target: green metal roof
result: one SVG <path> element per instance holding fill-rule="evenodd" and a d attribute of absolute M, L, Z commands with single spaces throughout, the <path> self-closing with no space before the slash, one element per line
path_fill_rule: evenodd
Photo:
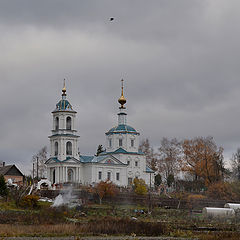
<path fill-rule="evenodd" d="M 146 167 L 146 172 L 149 173 L 154 173 L 154 171 L 150 168 L 147 166 Z"/>
<path fill-rule="evenodd" d="M 59 111 L 68 111 L 75 112 L 72 107 L 72 106 L 69 101 L 65 99 L 61 99 L 56 105 L 56 110 L 55 108 L 54 112 Z"/>
<path fill-rule="evenodd" d="M 113 152 L 105 152 L 107 151 L 100 153 L 100 155 L 115 154 L 121 153 L 126 154 L 134 154 L 143 155 L 144 153 L 140 151 L 136 152 L 129 152 L 125 150 L 123 148 L 119 148 Z"/>
<path fill-rule="evenodd" d="M 107 135 L 114 134 L 119 133 L 117 134 L 121 133 L 123 134 L 125 133 L 129 133 L 137 135 L 139 134 L 134 128 L 128 125 L 122 124 L 119 125 L 110 129 L 106 134 Z"/>

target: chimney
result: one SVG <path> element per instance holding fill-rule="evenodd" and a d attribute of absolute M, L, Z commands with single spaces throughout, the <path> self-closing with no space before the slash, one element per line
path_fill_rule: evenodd
<path fill-rule="evenodd" d="M 3 162 L 2 164 L 3 168 L 5 166 L 5 162 Z"/>

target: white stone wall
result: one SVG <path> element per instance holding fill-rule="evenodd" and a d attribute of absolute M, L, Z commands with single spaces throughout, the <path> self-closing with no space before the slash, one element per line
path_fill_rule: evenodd
<path fill-rule="evenodd" d="M 76 113 L 61 111 L 57 112 L 53 112 L 53 125 L 52 136 L 50 136 L 50 156 L 52 157 L 57 157 L 61 161 L 66 159 L 66 145 L 68 141 L 72 143 L 72 154 L 68 156 L 70 156 L 79 159 L 78 150 L 78 138 L 71 135 L 75 135 L 76 131 L 76 125 L 75 127 L 76 117 Z M 71 117 L 71 130 L 67 130 L 66 127 L 66 123 L 67 117 Z M 55 142 L 58 142 L 58 155 L 56 156 L 55 155 Z M 59 128 L 60 129 L 56 130 L 56 117 L 60 118 L 59 119 Z M 61 134 L 58 136 L 53 136 L 56 134 Z M 67 134 L 71 136 L 63 136 Z"/>
<path fill-rule="evenodd" d="M 118 149 L 121 148 L 122 148 L 128 152 L 138 152 L 139 144 L 139 135 L 138 135 L 127 133 L 123 134 L 113 134 L 107 135 L 106 140 L 106 151 L 109 152 L 113 152 Z M 122 139 L 122 146 L 119 146 L 119 139 Z M 131 140 L 134 140 L 134 145 L 132 148 L 131 144 Z M 110 146 L 109 141 L 111 139 L 112 146 Z"/>
<path fill-rule="evenodd" d="M 112 173 L 111 174 L 111 178 L 110 181 L 119 186 L 126 186 L 127 182 L 126 181 L 126 167 L 124 166 L 119 165 L 113 166 L 115 165 L 107 166 L 103 164 L 95 164 L 93 165 L 92 166 L 93 170 L 92 173 L 92 177 L 91 182 L 93 183 L 97 183 L 101 181 L 106 181 L 108 178 L 108 172 Z M 101 172 L 102 177 L 100 180 L 99 177 L 99 172 Z M 117 180 L 117 173 L 119 173 L 119 180 Z"/>

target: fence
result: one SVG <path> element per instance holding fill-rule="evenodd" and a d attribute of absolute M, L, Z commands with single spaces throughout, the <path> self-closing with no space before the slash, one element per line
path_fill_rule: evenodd
<path fill-rule="evenodd" d="M 202 199 L 191 202 L 191 206 L 187 200 L 182 200 L 175 198 L 168 198 L 157 195 L 152 194 L 142 195 L 137 195 L 133 193 L 123 193 L 119 192 L 115 197 L 104 197 L 103 202 L 114 204 L 123 204 L 136 205 L 136 204 L 143 205 L 147 205 L 151 204 L 152 206 L 156 206 L 164 208 L 181 209 L 187 209 L 191 208 L 199 210 L 205 207 L 223 207 L 229 201 L 223 200 Z M 97 203 L 99 199 L 98 198 L 97 194 L 91 193 L 87 191 L 83 190 L 73 190 L 71 194 L 75 196 L 91 203 Z M 41 197 L 55 198 L 59 194 L 64 192 L 64 190 L 41 190 Z"/>

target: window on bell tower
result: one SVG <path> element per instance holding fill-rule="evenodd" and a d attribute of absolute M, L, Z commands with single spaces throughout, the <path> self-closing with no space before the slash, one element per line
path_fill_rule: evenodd
<path fill-rule="evenodd" d="M 122 147 L 122 139 L 119 139 L 119 147 Z"/>
<path fill-rule="evenodd" d="M 66 145 L 66 155 L 72 155 L 72 143 L 71 142 L 67 142 Z"/>
<path fill-rule="evenodd" d="M 67 130 L 71 130 L 72 128 L 71 124 L 72 126 L 72 122 L 71 117 L 67 117 L 66 120 L 66 128 Z"/>
<path fill-rule="evenodd" d="M 55 119 L 55 130 L 58 130 L 59 128 L 59 118 L 57 116 Z"/>
<path fill-rule="evenodd" d="M 58 142 L 55 142 L 55 156 L 59 155 L 58 154 Z"/>

